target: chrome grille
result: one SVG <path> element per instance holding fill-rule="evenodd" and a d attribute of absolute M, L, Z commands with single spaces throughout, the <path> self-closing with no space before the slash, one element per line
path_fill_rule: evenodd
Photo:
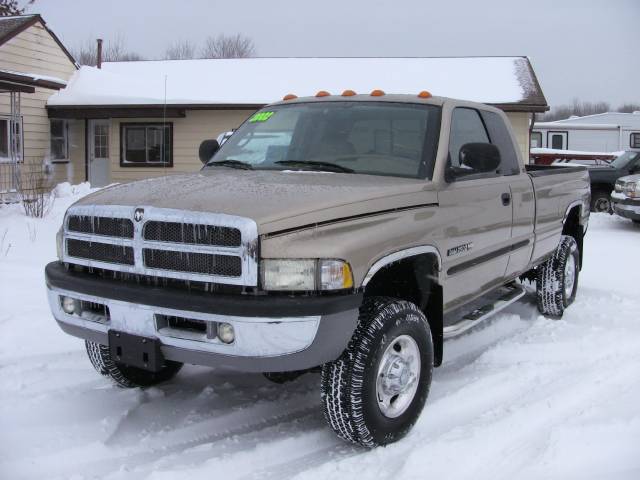
<path fill-rule="evenodd" d="M 234 277 L 240 276 L 242 267 L 240 257 L 227 255 L 221 255 L 190 252 L 181 252 L 151 249 L 143 249 L 144 263 L 146 267 L 165 270 L 171 270 L 204 274 Z"/>
<path fill-rule="evenodd" d="M 241 243 L 241 234 L 240 230 L 236 228 L 208 225 L 173 222 L 149 221 L 145 223 L 143 236 L 145 240 L 178 243 L 232 247 L 238 247 Z"/>
<path fill-rule="evenodd" d="M 66 263 L 105 270 L 160 278 L 251 287 L 257 286 L 257 251 L 258 239 L 256 223 L 251 219 L 221 214 L 212 214 L 151 207 L 105 206 L 80 206 L 71 206 L 67 214 L 64 233 L 65 245 L 63 259 Z M 143 211 L 143 218 L 134 221 L 135 210 Z"/>
<path fill-rule="evenodd" d="M 130 219 L 122 218 L 117 218 L 89 216 L 70 215 L 67 222 L 67 227 L 69 231 L 99 235 L 126 238 L 133 238 L 134 232 L 133 223 Z"/>
<path fill-rule="evenodd" d="M 119 245 L 71 239 L 66 239 L 66 248 L 68 255 L 79 258 L 115 264 L 134 265 L 134 255 L 132 247 Z"/>

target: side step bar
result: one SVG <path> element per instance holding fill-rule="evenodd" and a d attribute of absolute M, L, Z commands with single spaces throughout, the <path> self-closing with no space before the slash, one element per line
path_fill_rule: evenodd
<path fill-rule="evenodd" d="M 526 291 L 523 286 L 516 284 L 512 284 L 504 287 L 502 287 L 508 291 L 492 303 L 483 306 L 476 309 L 462 317 L 460 321 L 452 325 L 443 327 L 443 333 L 444 339 L 452 338 L 461 334 L 497 313 L 517 301 L 525 295 Z"/>

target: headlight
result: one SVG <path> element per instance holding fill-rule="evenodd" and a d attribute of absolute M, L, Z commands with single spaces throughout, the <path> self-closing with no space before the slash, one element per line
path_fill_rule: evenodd
<path fill-rule="evenodd" d="M 263 289 L 268 290 L 311 291 L 316 290 L 336 290 L 349 288 L 353 287 L 353 277 L 348 263 L 341 260 L 327 259 L 301 259 L 297 260 L 279 259 L 264 259 L 261 264 L 262 280 Z"/>
<path fill-rule="evenodd" d="M 625 195 L 631 198 L 635 198 L 640 197 L 640 183 L 634 182 L 626 182 L 623 187 L 623 191 Z"/>
<path fill-rule="evenodd" d="M 63 233 L 64 229 L 62 225 L 58 231 L 56 235 L 56 244 L 57 256 L 60 261 L 64 260 L 63 259 Z"/>

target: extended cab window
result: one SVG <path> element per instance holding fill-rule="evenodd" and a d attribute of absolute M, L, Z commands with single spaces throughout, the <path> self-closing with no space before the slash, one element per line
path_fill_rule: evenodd
<path fill-rule="evenodd" d="M 322 101 L 269 107 L 253 115 L 225 142 L 207 165 L 211 166 L 218 162 L 242 162 L 254 169 L 267 170 L 321 170 L 350 173 L 417 178 L 430 178 L 436 151 L 440 125 L 440 107 L 407 103 Z"/>

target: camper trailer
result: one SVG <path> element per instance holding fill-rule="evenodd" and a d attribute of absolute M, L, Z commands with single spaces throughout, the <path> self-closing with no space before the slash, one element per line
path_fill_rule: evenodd
<path fill-rule="evenodd" d="M 611 112 L 580 117 L 572 117 L 568 119 L 551 122 L 536 122 L 531 133 L 531 148 L 547 148 L 557 150 L 570 150 L 594 152 L 612 152 L 626 150 L 640 151 L 640 110 L 632 113 L 623 113 Z"/>

